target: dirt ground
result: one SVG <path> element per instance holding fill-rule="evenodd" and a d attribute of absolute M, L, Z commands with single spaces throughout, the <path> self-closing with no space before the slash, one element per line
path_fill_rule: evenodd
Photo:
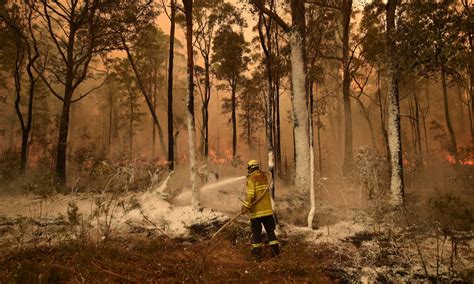
<path fill-rule="evenodd" d="M 266 282 L 270 283 L 291 281 L 304 282 L 337 283 L 337 279 L 329 273 L 324 265 L 328 256 L 317 251 L 308 249 L 307 245 L 297 240 L 292 240 L 282 245 L 282 254 L 276 258 L 271 258 L 269 250 L 265 251 L 262 261 L 256 263 L 251 256 L 248 245 L 228 238 L 224 240 L 203 261 L 203 257 L 209 245 L 204 241 L 192 243 L 155 238 L 151 240 L 137 239 L 114 239 L 103 245 L 96 246 L 73 243 L 50 247 L 32 248 L 13 252 L 0 256 L 0 282 L 30 283 L 34 282 L 51 283 L 67 283 L 84 282 L 88 283 L 131 282 L 177 282 L 185 281 L 214 282 L 218 281 L 233 282 Z"/>
<path fill-rule="evenodd" d="M 211 236 L 228 220 L 237 213 L 243 186 L 237 182 L 234 186 L 226 185 L 224 189 L 209 187 L 201 192 L 204 209 L 196 211 L 189 206 L 189 195 L 184 191 L 168 198 L 152 192 L 140 192 L 117 195 L 82 194 L 68 195 L 57 194 L 45 198 L 31 195 L 0 196 L 0 283 L 67 283 L 84 282 L 88 283 L 171 282 L 253 282 L 370 283 L 436 281 L 444 282 L 471 283 L 474 278 L 474 235 L 471 224 L 474 220 L 471 198 L 440 198 L 441 206 L 451 210 L 439 212 L 443 216 L 450 213 L 447 223 L 454 226 L 453 220 L 459 220 L 458 227 L 467 226 L 463 231 L 445 231 L 427 215 L 423 216 L 424 208 L 414 204 L 415 196 L 409 195 L 407 213 L 396 216 L 368 209 L 367 201 L 361 198 L 361 192 L 336 183 L 321 188 L 317 193 L 317 209 L 313 230 L 306 227 L 306 195 L 291 193 L 281 184 L 277 208 L 278 218 L 282 227 L 279 231 L 282 254 L 273 259 L 267 246 L 262 261 L 256 263 L 250 252 L 250 231 L 247 215 L 240 218 L 210 242 Z"/>

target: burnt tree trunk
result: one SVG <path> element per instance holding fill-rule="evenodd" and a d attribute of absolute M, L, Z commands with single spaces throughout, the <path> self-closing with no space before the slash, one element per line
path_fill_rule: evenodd
<path fill-rule="evenodd" d="M 231 112 L 232 132 L 232 156 L 233 160 L 235 160 L 237 152 L 237 131 L 236 110 L 237 106 L 236 97 L 236 88 L 237 88 L 235 80 L 235 81 L 231 83 Z"/>
<path fill-rule="evenodd" d="M 204 135 L 204 156 L 207 160 L 209 153 L 209 103 L 211 95 L 210 69 L 210 62 L 208 54 L 204 59 L 205 71 L 205 92 L 203 104 L 202 106 Z"/>
<path fill-rule="evenodd" d="M 155 67 L 153 72 L 154 74 L 154 81 L 152 85 L 153 87 L 152 93 L 153 103 L 153 111 L 156 112 L 157 110 L 157 71 Z M 154 160 L 156 157 L 156 133 L 156 129 L 153 124 L 153 121 L 152 124 L 152 156 Z"/>
<path fill-rule="evenodd" d="M 454 158 L 457 165 L 459 163 L 459 159 L 457 149 L 457 143 L 455 134 L 451 121 L 449 109 L 448 95 L 447 88 L 446 75 L 444 67 L 442 65 L 441 70 L 441 79 L 443 95 L 444 111 L 445 119 L 448 130 L 448 132 L 450 136 L 450 151 Z"/>
<path fill-rule="evenodd" d="M 168 168 L 170 172 L 174 170 L 174 143 L 173 139 L 174 135 L 173 122 L 173 81 L 174 49 L 175 29 L 175 25 L 176 5 L 175 0 L 171 0 L 170 27 L 170 36 L 168 72 L 167 101 L 167 106 L 168 140 L 168 158 L 167 156 L 168 164 Z"/>
<path fill-rule="evenodd" d="M 106 151 L 110 152 L 112 143 L 112 138 L 113 120 L 113 105 L 114 103 L 113 98 L 113 94 L 110 89 L 107 93 L 108 99 L 109 112 L 108 117 L 109 121 L 108 136 L 108 150 Z"/>
<path fill-rule="evenodd" d="M 343 175 L 347 175 L 350 171 L 352 162 L 353 138 L 351 105 L 350 96 L 350 82 L 351 84 L 350 74 L 349 42 L 350 32 L 350 22 L 352 11 L 352 0 L 344 0 L 342 8 L 343 30 L 343 52 L 342 56 L 343 66 L 343 94 L 344 116 L 344 127 L 345 131 L 344 142 L 344 152 Z"/>
<path fill-rule="evenodd" d="M 186 39 L 187 61 L 187 95 L 186 100 L 188 139 L 190 170 L 190 180 L 192 196 L 192 206 L 196 209 L 200 207 L 199 189 L 197 183 L 197 168 L 196 145 L 196 135 L 194 111 L 194 84 L 193 77 L 194 71 L 193 48 L 193 31 L 192 14 L 193 0 L 183 0 L 186 22 Z"/>
<path fill-rule="evenodd" d="M 414 91 L 413 96 L 414 94 L 415 112 L 415 123 L 416 129 L 415 127 L 416 132 L 418 152 L 419 156 L 418 162 L 418 166 L 423 167 L 424 163 L 422 147 L 421 129 L 420 122 L 420 108 L 418 96 L 416 86 L 414 82 Z"/>
<path fill-rule="evenodd" d="M 129 96 L 129 100 L 130 106 L 129 104 L 130 109 L 129 128 L 129 156 L 131 160 L 133 157 L 133 122 L 135 113 L 134 112 L 134 107 L 133 96 L 129 88 L 128 92 Z"/>
<path fill-rule="evenodd" d="M 65 85 L 62 109 L 61 114 L 59 126 L 59 131 L 57 148 L 56 165 L 56 173 L 58 180 L 61 185 L 66 185 L 66 155 L 68 135 L 70 116 L 70 111 L 71 103 L 73 92 L 73 84 L 74 76 L 71 64 L 66 64 L 67 68 L 66 73 Z M 70 63 L 74 62 L 74 51 L 76 31 L 74 27 L 71 26 L 68 38 L 69 38 L 67 49 L 67 54 L 66 63 Z"/>

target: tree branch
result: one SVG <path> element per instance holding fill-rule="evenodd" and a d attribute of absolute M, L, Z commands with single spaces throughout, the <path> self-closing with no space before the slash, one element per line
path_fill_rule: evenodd
<path fill-rule="evenodd" d="M 334 10 L 342 11 L 343 8 L 340 6 L 332 5 L 327 3 L 323 3 L 315 1 L 312 1 L 306 0 L 305 3 L 310 4 L 312 4 L 320 7 L 323 8 L 336 9 Z"/>
<path fill-rule="evenodd" d="M 110 78 L 111 77 L 107 75 L 105 79 L 103 80 L 101 84 L 91 89 L 78 97 L 77 99 L 71 100 L 71 103 L 74 103 L 81 100 L 89 95 L 93 92 L 99 89 L 106 84 L 106 83 Z"/>
<path fill-rule="evenodd" d="M 57 98 L 62 101 L 64 101 L 64 99 L 52 88 L 51 84 L 44 76 L 42 71 L 40 72 L 35 65 L 33 68 L 35 71 L 46 85 L 53 95 Z"/>
<path fill-rule="evenodd" d="M 277 22 L 280 26 L 285 32 L 289 32 L 291 28 L 290 27 L 280 16 L 266 7 L 265 6 L 263 1 L 255 0 L 251 0 L 253 1 L 250 1 L 256 8 L 270 17 Z"/>

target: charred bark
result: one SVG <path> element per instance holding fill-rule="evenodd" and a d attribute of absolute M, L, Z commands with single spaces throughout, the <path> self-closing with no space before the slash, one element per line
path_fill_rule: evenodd
<path fill-rule="evenodd" d="M 349 40 L 350 34 L 350 22 L 352 11 L 352 0 L 344 0 L 342 6 L 343 32 L 343 40 L 342 38 L 343 48 L 342 58 L 343 64 L 343 94 L 344 116 L 344 152 L 343 175 L 346 175 L 350 173 L 352 163 L 353 145 L 352 115 L 350 96 L 350 85 L 351 81 L 350 74 Z"/>
<path fill-rule="evenodd" d="M 167 117 L 168 150 L 168 158 L 167 156 L 168 164 L 168 168 L 170 172 L 174 170 L 174 143 L 173 139 L 174 135 L 173 114 L 173 78 L 174 56 L 174 50 L 175 28 L 176 4 L 175 0 L 171 0 L 170 23 L 171 24 L 170 29 L 169 61 L 168 66 L 167 106 Z"/>
<path fill-rule="evenodd" d="M 450 136 L 450 149 L 449 149 L 455 160 L 456 164 L 460 163 L 459 162 L 459 159 L 457 149 L 457 142 L 454 130 L 451 121 L 449 109 L 448 94 L 447 90 L 446 73 L 443 65 L 441 68 L 441 79 L 443 95 L 444 111 L 445 119 L 448 130 L 448 132 Z"/>
<path fill-rule="evenodd" d="M 315 173 L 314 144 L 313 121 L 313 82 L 309 82 L 309 95 L 310 93 L 309 102 L 309 120 L 308 125 L 309 123 L 310 155 L 310 175 L 311 173 L 310 180 L 310 210 L 308 214 L 307 221 L 307 227 L 311 229 L 313 228 L 313 222 L 316 208 L 315 191 Z"/>
<path fill-rule="evenodd" d="M 232 82 L 231 85 L 231 112 L 232 132 L 232 154 L 233 160 L 235 160 L 237 152 L 237 129 L 236 110 L 237 106 L 236 97 L 236 82 Z"/>
<path fill-rule="evenodd" d="M 186 103 L 188 131 L 188 139 L 190 170 L 190 178 L 192 197 L 192 206 L 197 209 L 200 205 L 199 190 L 197 183 L 197 168 L 196 145 L 196 134 L 194 112 L 194 84 L 193 77 L 194 71 L 193 48 L 193 31 L 192 14 L 193 0 L 183 0 L 186 22 L 186 38 L 187 60 L 187 92 Z"/>

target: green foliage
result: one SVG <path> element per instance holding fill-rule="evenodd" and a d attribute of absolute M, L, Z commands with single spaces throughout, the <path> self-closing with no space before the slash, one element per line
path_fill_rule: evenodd
<path fill-rule="evenodd" d="M 365 37 L 361 45 L 363 54 L 365 59 L 372 64 L 380 64 L 385 62 L 386 53 L 385 34 L 385 22 L 383 17 L 385 12 L 385 4 L 380 0 L 378 0 L 364 6 L 363 15 L 361 20 L 359 32 L 365 36 Z"/>
<path fill-rule="evenodd" d="M 218 79 L 227 81 L 231 85 L 237 85 L 242 73 L 247 70 L 247 65 L 250 61 L 249 57 L 245 54 L 249 52 L 248 48 L 248 44 L 245 40 L 242 32 L 237 32 L 233 31 L 231 26 L 226 25 L 221 26 L 213 40 L 214 48 L 213 58 L 214 68 Z"/>
<path fill-rule="evenodd" d="M 261 72 L 255 71 L 252 75 L 251 79 L 246 80 L 244 87 L 238 97 L 238 105 L 240 110 L 239 117 L 239 121 L 242 127 L 241 137 L 247 141 L 250 142 L 255 140 L 259 130 L 265 125 L 265 105 L 264 90 L 269 87 L 264 76 Z"/>
<path fill-rule="evenodd" d="M 140 76 L 146 87 L 149 94 L 153 94 L 154 88 L 164 81 L 163 69 L 165 71 L 169 41 L 169 36 L 164 34 L 163 31 L 154 25 L 150 24 L 142 28 L 138 34 L 136 39 L 133 43 L 133 50 L 132 48 L 133 57 L 136 61 L 136 65 L 140 72 Z"/>
<path fill-rule="evenodd" d="M 462 69 L 465 63 L 462 56 L 468 51 L 467 44 L 467 38 L 463 33 L 462 28 L 466 20 L 458 11 L 456 1 L 424 1 L 420 2 L 411 2 L 403 5 L 398 22 L 399 22 L 397 34 L 401 54 L 409 64 L 406 68 L 416 67 L 417 71 L 423 76 L 430 77 L 433 73 L 440 72 L 442 68 L 450 76 L 458 76 L 458 72 Z"/>
<path fill-rule="evenodd" d="M 307 75 L 308 81 L 316 82 L 318 83 L 323 82 L 325 70 L 324 62 L 322 55 L 327 56 L 334 54 L 338 54 L 338 50 L 334 48 L 334 44 L 339 14 L 337 10 L 323 8 L 316 5 L 310 5 L 306 11 L 307 15 L 306 45 L 307 71 Z M 273 69 L 272 73 L 282 78 L 285 73 L 289 73 L 289 66 L 285 66 L 285 62 L 280 54 L 280 58 L 275 58 L 275 54 L 272 60 Z"/>

